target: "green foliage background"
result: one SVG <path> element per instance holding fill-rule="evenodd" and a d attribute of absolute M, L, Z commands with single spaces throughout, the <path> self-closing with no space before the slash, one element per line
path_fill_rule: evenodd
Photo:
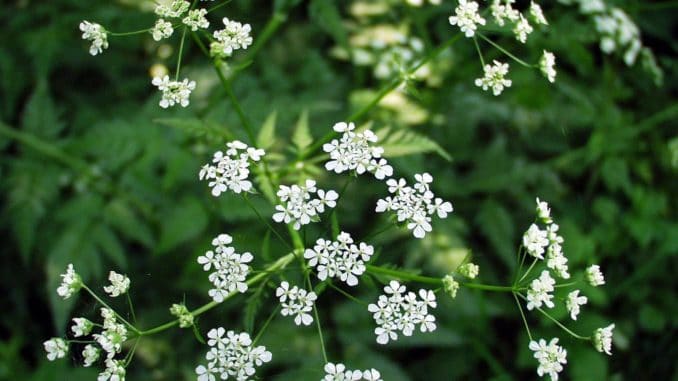
<path fill-rule="evenodd" d="M 506 36 L 504 45 L 535 61 L 544 47 L 557 53 L 559 74 L 553 86 L 535 72 L 512 65 L 513 86 L 498 98 L 482 92 L 472 84 L 481 69 L 471 43 L 463 40 L 453 45 L 440 87 L 420 86 L 410 102 L 426 112 L 425 122 L 409 124 L 397 110 L 378 106 L 367 115 L 376 131 L 390 131 L 387 147 L 398 173 L 409 176 L 423 170 L 433 174 L 435 191 L 456 206 L 451 218 L 434 224 L 434 232 L 421 242 L 394 228 L 371 242 L 381 249 L 379 260 L 438 277 L 471 249 L 485 283 L 507 284 L 515 266 L 515 246 L 532 219 L 535 195 L 548 201 L 565 238 L 565 251 L 572 267 L 600 263 L 608 284 L 602 289 L 583 289 L 590 301 L 574 327 L 583 333 L 615 321 L 614 357 L 609 358 L 567 338 L 551 324 L 530 318 L 538 337 L 560 336 L 569 353 L 564 377 L 573 380 L 611 380 L 676 379 L 678 231 L 676 216 L 678 153 L 675 2 L 613 1 L 635 19 L 665 72 L 664 85 L 657 86 L 646 72 L 600 53 L 592 26 L 571 7 L 542 2 L 552 25 L 523 48 Z M 111 47 L 100 56 L 90 57 L 76 27 L 82 19 L 98 22 L 115 31 L 137 30 L 153 23 L 153 14 L 141 11 L 136 1 L 10 0 L 1 10 L 0 65 L 0 285 L 4 295 L 0 303 L 0 380 L 95 380 L 97 370 L 74 367 L 78 360 L 47 363 L 41 345 L 47 337 L 63 335 L 70 316 L 94 315 L 96 306 L 87 298 L 59 301 L 54 290 L 66 265 L 73 262 L 90 286 L 103 286 L 109 268 L 128 273 L 141 327 L 150 327 L 169 320 L 168 305 L 184 300 L 191 309 L 206 302 L 208 281 L 195 261 L 218 232 L 233 234 L 236 248 L 254 252 L 259 265 L 286 252 L 238 199 L 227 194 L 215 200 L 197 179 L 198 169 L 225 140 L 246 137 L 209 63 L 194 45 L 189 45 L 182 74 L 199 82 L 188 109 L 161 110 L 147 71 L 154 62 L 174 68 L 175 54 L 164 60 L 158 56 L 159 45 L 147 35 L 110 39 Z M 308 131 L 316 139 L 365 103 L 384 84 L 371 78 L 370 70 L 331 57 L 330 48 L 347 40 L 341 19 L 348 19 L 345 2 L 234 1 L 211 18 L 213 25 L 223 16 L 252 24 L 255 40 L 274 10 L 291 8 L 285 21 L 248 67 L 233 82 L 234 90 L 254 125 L 271 127 L 260 137 L 267 150 L 277 154 L 282 167 L 295 164 L 292 132 L 307 117 Z M 537 378 L 518 313 L 509 295 L 462 291 L 456 300 L 444 300 L 436 313 L 440 330 L 382 347 L 373 342 L 373 323 L 364 308 L 341 297 L 321 298 L 320 309 L 331 358 L 356 368 L 377 367 L 387 380 L 521 380 Z M 177 329 L 143 340 L 128 374 L 128 380 L 189 380 L 205 349 L 190 332 Z M 314 329 L 295 328 L 288 320 L 277 318 L 261 340 L 275 354 L 263 377 L 268 380 L 319 380 L 322 362 Z M 350 185 L 337 213 L 342 228 L 361 238 L 382 227 L 386 219 L 373 213 L 374 203 L 385 191 L 379 183 L 362 177 Z M 261 288 L 262 300 L 239 296 L 199 318 L 202 333 L 215 326 L 256 331 L 273 306 L 270 287 Z M 405 10 L 405 15 L 427 34 L 427 50 L 457 32 L 446 21 L 454 5 L 448 2 L 442 6 Z M 329 175 L 307 163 L 303 170 L 316 176 L 321 186 L 339 189 L 347 177 Z M 356 294 L 365 301 L 375 299 L 378 289 L 367 282 Z M 259 198 L 254 203 L 267 217 L 273 210 Z M 324 233 L 322 223 L 307 239 Z M 309 137 L 296 135 L 295 142 L 303 145 Z M 177 33 L 169 43 L 177 47 Z"/>

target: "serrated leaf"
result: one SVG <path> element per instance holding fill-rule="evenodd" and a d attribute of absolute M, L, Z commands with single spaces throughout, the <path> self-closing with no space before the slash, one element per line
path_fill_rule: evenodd
<path fill-rule="evenodd" d="M 452 159 L 449 153 L 448 153 L 434 141 L 416 132 L 404 129 L 393 129 L 389 127 L 384 127 L 375 133 L 380 138 L 378 143 L 384 150 L 384 157 L 396 157 L 429 152 L 434 152 L 450 162 Z"/>
<path fill-rule="evenodd" d="M 492 200 L 487 200 L 481 205 L 475 221 L 484 237 L 488 240 L 496 253 L 498 253 L 507 266 L 513 269 L 516 265 L 517 257 L 513 247 L 514 227 L 513 221 L 510 214 L 502 205 L 497 202 Z"/>
<path fill-rule="evenodd" d="M 143 245 L 148 248 L 152 247 L 154 243 L 153 233 L 143 220 L 138 217 L 125 203 L 119 200 L 115 200 L 108 204 L 105 209 L 104 216 L 106 222 L 117 230 L 121 234 Z"/>
<path fill-rule="evenodd" d="M 124 249 L 117 235 L 113 232 L 111 228 L 105 225 L 100 224 L 93 228 L 93 236 L 100 250 L 118 267 L 124 269 L 127 263 Z"/>
<path fill-rule="evenodd" d="M 293 131 L 292 142 L 296 147 L 299 152 L 303 151 L 303 150 L 311 145 L 313 141 L 313 138 L 310 131 L 308 119 L 308 113 L 305 109 L 300 116 L 296 124 L 294 132 Z"/>
<path fill-rule="evenodd" d="M 27 103 L 23 113 L 22 122 L 22 128 L 24 132 L 31 133 L 37 137 L 52 140 L 56 138 L 63 129 L 64 124 L 60 122 L 58 111 L 49 93 L 48 88 L 47 81 L 43 79 L 39 80 L 33 93 Z"/>
<path fill-rule="evenodd" d="M 261 128 L 257 137 L 257 142 L 258 148 L 269 149 L 275 142 L 275 131 L 276 127 L 277 111 L 272 111 L 268 116 L 264 122 Z"/>
<path fill-rule="evenodd" d="M 159 242 L 157 248 L 157 253 L 165 253 L 190 240 L 196 237 L 202 233 L 206 227 L 208 221 L 206 212 L 201 204 L 193 198 L 186 198 L 176 205 L 172 205 L 163 218 L 164 222 L 162 226 Z"/>

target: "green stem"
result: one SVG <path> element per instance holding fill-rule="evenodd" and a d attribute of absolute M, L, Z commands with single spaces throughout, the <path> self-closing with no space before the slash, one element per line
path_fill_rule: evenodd
<path fill-rule="evenodd" d="M 516 294 L 517 293 L 513 293 L 513 296 L 520 313 L 523 322 L 527 333 L 530 340 L 531 342 L 533 339 L 526 318 L 525 314 Z"/>
<path fill-rule="evenodd" d="M 253 211 L 256 215 L 268 228 L 279 240 L 291 250 L 293 250 L 293 248 L 273 227 L 266 219 L 264 219 L 248 198 L 246 194 L 243 193 L 242 196 L 245 202 Z"/>
<path fill-rule="evenodd" d="M 539 307 L 534 307 L 550 320 L 560 327 L 562 329 L 572 336 L 578 339 L 583 340 L 587 340 L 585 341 L 592 340 L 590 339 L 592 338 L 579 335 L 569 329 L 556 319 L 554 318 L 548 313 Z M 523 295 L 519 293 L 516 294 L 521 297 L 524 301 L 528 299 Z"/>
<path fill-rule="evenodd" d="M 127 36 L 140 34 L 147 33 L 153 29 L 154 28 L 147 28 L 145 29 L 128 32 L 112 32 L 107 30 L 106 33 L 111 36 L 118 37 L 123 36 Z"/>
<path fill-rule="evenodd" d="M 366 306 L 370 304 L 368 303 L 367 303 L 353 296 L 347 292 L 336 286 L 331 282 L 327 282 L 327 285 L 331 288 L 335 290 L 343 295 L 349 299 L 360 304 Z"/>
<path fill-rule="evenodd" d="M 208 11 L 207 13 L 213 12 L 213 11 L 218 9 L 226 5 L 232 1 L 233 0 L 225 0 L 225 1 L 208 9 Z"/>
<path fill-rule="evenodd" d="M 137 323 L 136 317 L 133 305 L 131 299 L 129 291 L 129 289 L 127 293 L 126 291 L 126 297 L 132 318 L 132 320 L 136 325 Z"/>
<path fill-rule="evenodd" d="M 137 336 L 137 337 L 132 348 L 125 357 L 124 363 L 125 361 L 125 367 L 129 366 L 129 365 L 131 362 L 138 345 L 141 338 L 141 336 Z"/>
<path fill-rule="evenodd" d="M 131 330 L 137 334 L 141 333 L 137 328 L 126 320 L 112 308 L 104 301 L 97 295 L 87 286 L 83 283 L 82 288 L 86 290 L 95 300 L 106 308 L 112 311 L 116 317 L 118 319 L 131 329 Z"/>
<path fill-rule="evenodd" d="M 269 325 L 272 321 L 277 315 L 281 307 L 279 303 L 277 306 L 272 312 L 267 319 L 264 324 L 255 337 L 252 342 L 252 346 L 254 347 Z"/>
<path fill-rule="evenodd" d="M 184 25 L 183 29 L 178 55 L 177 65 L 176 66 L 175 81 L 178 81 L 181 67 L 181 63 L 182 59 L 185 40 L 187 29 L 186 25 L 185 27 Z"/>
<path fill-rule="evenodd" d="M 385 275 L 396 278 L 404 280 L 408 280 L 437 285 L 441 286 L 443 284 L 441 279 L 437 278 L 423 276 L 417 275 L 402 271 L 381 267 L 376 266 L 367 264 L 366 267 L 367 271 L 373 274 L 378 274 Z"/>
<path fill-rule="evenodd" d="M 313 305 L 313 309 L 315 320 L 322 352 L 324 363 L 328 363 L 328 359 L 325 347 L 323 334 L 320 321 L 318 313 L 315 302 Z M 312 291 L 313 289 L 310 279 L 309 271 L 305 271 L 306 282 L 309 288 L 309 291 Z"/>
<path fill-rule="evenodd" d="M 485 62 L 476 37 L 474 35 L 473 40 L 475 47 L 480 59 L 482 67 L 484 68 L 485 66 Z"/>
<path fill-rule="evenodd" d="M 484 40 L 492 45 L 506 55 L 515 61 L 523 66 L 530 68 L 534 68 L 538 66 L 536 65 L 532 65 L 518 58 L 496 43 L 481 33 L 475 33 L 479 36 Z"/>
<path fill-rule="evenodd" d="M 481 284 L 465 282 L 459 282 L 460 285 L 468 288 L 488 291 L 507 292 L 514 292 L 519 289 L 512 286 L 501 286 Z"/>
<path fill-rule="evenodd" d="M 226 78 L 223 73 L 218 66 L 216 60 L 213 66 L 216 72 L 224 89 L 228 96 L 231 103 L 234 108 L 247 135 L 249 140 L 252 145 L 256 145 L 256 138 L 249 120 L 245 114 L 240 104 L 232 90 L 230 82 Z"/>
<path fill-rule="evenodd" d="M 537 262 L 539 258 L 535 258 L 532 263 L 526 271 L 517 282 L 518 283 L 522 282 L 529 274 Z"/>
<path fill-rule="evenodd" d="M 269 266 L 262 272 L 254 276 L 247 281 L 248 286 L 251 286 L 265 278 L 272 272 L 283 269 L 296 257 L 294 252 L 286 255 L 280 258 L 275 262 Z M 179 324 L 179 319 L 174 320 L 147 330 L 138 332 L 139 336 L 147 336 L 161 332 L 173 327 Z M 210 310 L 220 304 L 213 301 L 202 306 L 191 312 L 194 317 L 196 317 Z M 239 292 L 235 291 L 225 296 L 224 300 L 228 300 Z"/>

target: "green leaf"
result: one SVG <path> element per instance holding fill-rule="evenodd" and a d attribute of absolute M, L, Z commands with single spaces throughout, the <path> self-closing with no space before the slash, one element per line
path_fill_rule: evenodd
<path fill-rule="evenodd" d="M 296 124 L 295 129 L 292 136 L 292 142 L 296 147 L 299 152 L 301 152 L 312 144 L 313 138 L 310 131 L 308 119 L 308 113 L 305 109 L 300 116 Z"/>
<path fill-rule="evenodd" d="M 24 132 L 31 133 L 37 137 L 52 140 L 58 137 L 59 133 L 63 130 L 64 124 L 60 122 L 57 108 L 49 94 L 47 81 L 43 79 L 38 81 L 36 88 L 28 101 L 24 110 L 22 121 L 22 127 Z"/>
<path fill-rule="evenodd" d="M 336 2 L 332 0 L 312 0 L 309 6 L 309 12 L 312 20 L 322 29 L 333 37 L 335 41 L 345 48 L 348 48 L 348 34 L 344 25 Z"/>
<path fill-rule="evenodd" d="M 106 222 L 117 230 L 120 234 L 137 242 L 148 248 L 154 246 L 154 238 L 151 230 L 142 219 L 141 220 L 127 204 L 120 200 L 114 200 L 107 205 L 103 214 Z"/>
<path fill-rule="evenodd" d="M 274 144 L 276 139 L 275 134 L 276 122 L 277 116 L 277 112 L 273 110 L 268 116 L 264 122 L 258 134 L 257 139 L 258 148 L 268 149 Z"/>
<path fill-rule="evenodd" d="M 436 153 L 446 160 L 451 161 L 452 159 L 449 153 L 448 153 L 434 141 L 418 133 L 404 129 L 394 129 L 389 127 L 385 127 L 376 132 L 376 135 L 380 137 L 378 144 L 384 148 L 384 156 L 391 158 L 396 157 L 422 153 L 432 152 Z"/>
<path fill-rule="evenodd" d="M 111 228 L 105 225 L 99 225 L 93 227 L 93 237 L 96 242 L 99 249 L 101 251 L 118 267 L 122 268 L 126 268 L 127 260 L 124 249 L 117 235 L 113 232 Z"/>
<path fill-rule="evenodd" d="M 165 253 L 190 240 L 200 235 L 207 226 L 208 218 L 203 206 L 193 198 L 185 198 L 176 205 L 172 205 L 163 218 L 164 223 L 161 230 L 160 238 L 157 249 L 157 253 Z"/>
<path fill-rule="evenodd" d="M 481 205 L 475 221 L 484 237 L 489 241 L 492 247 L 499 255 L 508 267 L 515 268 L 517 260 L 517 254 L 515 250 L 513 238 L 515 233 L 514 223 L 510 213 L 500 204 L 493 200 L 488 200 Z"/>
<path fill-rule="evenodd" d="M 166 126 L 176 128 L 185 132 L 194 137 L 203 138 L 209 142 L 220 144 L 228 140 L 233 140 L 233 135 L 228 130 L 228 129 L 215 123 L 195 118 L 162 118 L 160 119 L 154 119 L 154 122 Z"/>

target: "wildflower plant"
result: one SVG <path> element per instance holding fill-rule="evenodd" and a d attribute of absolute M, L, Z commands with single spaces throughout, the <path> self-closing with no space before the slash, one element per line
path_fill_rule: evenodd
<path fill-rule="evenodd" d="M 443 228 L 435 225 L 453 214 L 452 202 L 435 195 L 439 191 L 430 172 L 415 173 L 413 184 L 405 180 L 406 171 L 393 163 L 378 134 L 366 126 L 356 127 L 356 123 L 392 91 L 398 91 L 428 62 L 465 35 L 475 46 L 483 73 L 474 83 L 497 96 L 514 84 L 509 77 L 509 64 L 498 60 L 486 65 L 479 41 L 484 41 L 517 64 L 541 71 L 550 83 L 556 81 L 555 56 L 544 49 L 537 64 L 528 64 L 497 43 L 484 29 L 491 21 L 522 43 L 549 23 L 539 3 L 531 2 L 528 10 L 517 10 L 511 0 L 494 0 L 485 10 L 475 1 L 459 0 L 449 20 L 451 38 L 427 53 L 411 44 L 415 37 L 398 36 L 394 45 L 409 44 L 412 50 L 401 51 L 390 61 L 403 64 L 375 71 L 395 76 L 366 106 L 333 126 L 323 126 L 326 134 L 315 140 L 309 130 L 301 128 L 292 137 L 297 153 L 292 169 L 323 162 L 325 166 L 312 173 L 290 174 L 291 170 L 272 172 L 279 153 L 260 130 L 259 137 L 224 75 L 224 61 L 256 44 L 250 25 L 224 17 L 223 28 L 209 33 L 211 13 L 228 4 L 228 0 L 206 9 L 195 2 L 175 0 L 157 4 L 155 25 L 141 31 L 157 41 L 181 34 L 176 70 L 172 79 L 171 75 L 155 76 L 151 83 L 161 91 L 160 108 L 176 106 L 188 107 L 196 82 L 187 78 L 179 81 L 183 49 L 189 35 L 212 63 L 220 82 L 236 110 L 248 143 L 234 139 L 227 141 L 225 151 L 217 150 L 208 164 L 194 170 L 200 180 L 205 181 L 212 196 L 238 200 L 247 206 L 267 230 L 268 236 L 289 252 L 277 258 L 264 258 L 263 253 L 237 252 L 231 234 L 223 233 L 212 239 L 212 248 L 197 257 L 193 265 L 207 272 L 209 302 L 192 309 L 185 303 L 174 303 L 168 308 L 169 322 L 142 330 L 136 320 L 130 292 L 132 283 L 128 277 L 111 270 L 104 292 L 111 298 L 126 298 L 128 314 L 119 312 L 90 288 L 69 264 L 55 293 L 66 300 L 82 290 L 100 305 L 97 321 L 82 317 L 73 318 L 72 338 L 52 338 L 43 343 L 49 361 L 65 357 L 71 348 L 78 348 L 85 366 L 101 365 L 100 381 L 122 381 L 141 339 L 174 328 L 190 328 L 202 340 L 197 317 L 245 293 L 269 298 L 275 309 L 254 337 L 231 320 L 222 322 L 230 327 L 210 328 L 206 334 L 206 351 L 203 362 L 194 367 L 196 380 L 203 381 L 232 378 L 238 380 L 256 379 L 259 368 L 275 362 L 277 355 L 258 343 L 271 322 L 280 315 L 290 317 L 297 329 L 316 329 L 323 364 L 314 364 L 324 380 L 382 380 L 380 369 L 353 370 L 328 355 L 322 328 L 326 313 L 318 308 L 331 291 L 361 305 L 364 316 L 371 317 L 375 344 L 381 347 L 407 336 L 432 333 L 445 323 L 435 317 L 440 299 L 453 299 L 466 290 L 506 293 L 515 303 L 528 337 L 537 375 L 557 380 L 567 364 L 567 351 L 557 336 L 549 339 L 533 336 L 527 316 L 553 322 L 567 335 L 590 344 L 595 350 L 611 355 L 614 324 L 596 330 L 588 336 L 577 334 L 552 314 L 552 309 L 561 304 L 575 321 L 589 303 L 583 278 L 593 287 L 606 284 L 599 264 L 585 270 L 570 268 L 558 227 L 547 202 L 537 198 L 533 222 L 526 227 L 515 256 L 515 271 L 510 282 L 504 285 L 483 284 L 479 265 L 466 259 L 444 276 L 430 276 L 381 263 L 375 234 L 356 238 L 340 228 L 341 205 L 362 194 L 347 187 L 352 182 L 373 181 L 383 190 L 375 198 L 374 217 L 385 213 L 386 229 L 397 229 L 420 240 Z M 107 38 L 126 34 L 109 32 L 100 25 L 84 21 L 80 26 L 84 39 L 91 42 L 90 54 L 95 55 L 108 47 Z M 375 285 L 384 292 L 364 302 L 357 295 L 359 288 Z M 339 193 L 323 185 L 330 177 L 346 183 Z M 615 36 L 631 44 L 636 35 L 627 25 L 624 36 L 614 29 Z M 255 197 L 269 203 L 264 213 L 250 201 Z M 424 1 L 409 1 L 410 6 L 423 6 Z M 356 176 L 369 172 L 375 179 Z"/>

